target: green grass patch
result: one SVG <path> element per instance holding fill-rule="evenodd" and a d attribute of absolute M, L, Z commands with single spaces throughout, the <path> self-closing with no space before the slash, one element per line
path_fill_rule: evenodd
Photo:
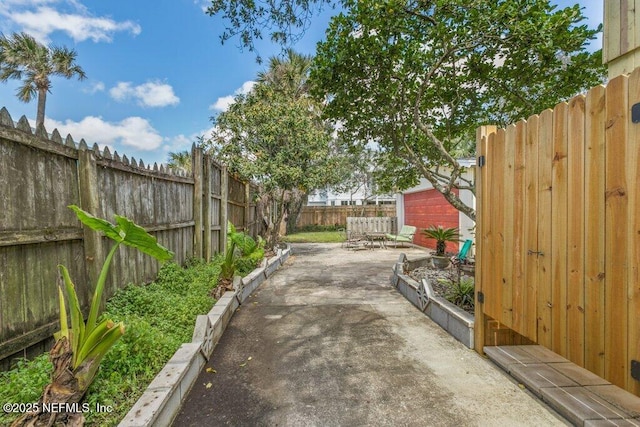
<path fill-rule="evenodd" d="M 220 270 L 219 257 L 213 263 L 193 262 L 185 269 L 171 262 L 162 267 L 155 282 L 145 286 L 130 285 L 117 293 L 106 305 L 105 316 L 124 323 L 127 331 L 104 358 L 99 372 L 84 399 L 92 409 L 98 404 L 112 406 L 113 413 L 84 413 L 88 426 L 116 426 L 142 394 L 148 385 L 183 342 L 191 342 L 196 317 L 209 311 L 215 302 L 210 292 L 216 286 Z M 45 386 L 49 381 L 51 365 L 46 354 L 28 362 L 20 362 L 14 370 L 0 373 L 0 401 L 18 403 L 37 402 Z M 0 413 L 0 425 L 7 425 L 19 415 Z"/>
<path fill-rule="evenodd" d="M 286 242 L 293 243 L 340 243 L 344 241 L 345 237 L 344 232 L 338 231 L 323 231 L 319 232 L 302 232 L 289 235 L 283 237 L 282 240 Z"/>

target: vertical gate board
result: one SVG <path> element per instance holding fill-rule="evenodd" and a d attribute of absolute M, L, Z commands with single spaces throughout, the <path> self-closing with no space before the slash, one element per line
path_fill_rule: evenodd
<path fill-rule="evenodd" d="M 476 191 L 477 197 L 476 206 L 477 212 L 476 233 L 476 260 L 475 283 L 475 325 L 483 325 L 474 328 L 474 348 L 480 353 L 482 353 L 485 340 L 485 328 L 484 305 L 479 302 L 479 294 L 484 292 L 484 282 L 486 279 L 485 255 L 486 247 L 486 229 L 485 224 L 487 223 L 489 203 L 484 203 L 486 199 L 488 180 L 486 163 L 482 167 L 478 161 L 476 169 Z M 483 126 L 478 129 L 476 135 L 476 148 L 478 157 L 482 157 L 486 160 L 489 132 L 494 133 L 496 129 L 495 126 Z"/>
<path fill-rule="evenodd" d="M 524 220 L 523 225 L 524 231 L 523 250 L 525 254 L 529 250 L 538 251 L 538 203 L 540 189 L 538 179 L 539 116 L 535 115 L 528 118 L 526 129 L 524 156 Z M 523 311 L 523 329 L 521 334 L 532 340 L 537 342 L 537 323 L 536 296 L 538 261 L 538 257 L 528 255 L 523 257 L 524 280 Z"/>
<path fill-rule="evenodd" d="M 515 291 L 513 279 L 514 274 L 513 265 L 514 261 L 513 257 L 514 251 L 514 199 L 516 195 L 515 182 L 515 161 L 516 129 L 516 125 L 511 125 L 506 128 L 504 144 L 503 176 L 502 180 L 504 188 L 503 197 L 496 200 L 503 200 L 503 245 L 503 249 L 502 253 L 503 257 L 502 288 L 502 315 L 500 319 L 501 323 L 512 329 L 517 329 L 513 323 L 514 298 L 519 297 Z"/>
<path fill-rule="evenodd" d="M 492 245 L 493 239 L 492 232 L 491 211 L 493 198 L 491 185 L 493 177 L 493 149 L 497 135 L 497 131 L 488 135 L 484 148 L 486 157 L 482 175 L 483 183 L 483 191 L 485 203 L 482 203 L 483 215 L 484 220 L 481 228 L 482 234 L 481 236 L 482 242 L 481 246 L 485 249 L 481 257 L 483 264 L 481 271 L 482 275 L 481 278 L 484 297 L 484 302 L 482 306 L 483 313 L 492 316 L 490 308 L 491 306 L 489 297 L 494 292 L 493 289 L 492 279 L 495 275 L 492 259 Z"/>
<path fill-rule="evenodd" d="M 538 169 L 539 173 L 538 182 L 539 193 L 538 204 L 538 251 L 542 251 L 545 255 L 537 259 L 538 270 L 537 279 L 537 329 L 538 343 L 548 348 L 552 348 L 552 272 L 551 265 L 552 225 L 552 187 L 553 183 L 552 172 L 552 164 L 554 156 L 553 129 L 553 111 L 549 109 L 541 113 L 539 120 L 538 161 Z"/>
<path fill-rule="evenodd" d="M 524 245 L 524 205 L 525 190 L 524 186 L 525 174 L 525 168 L 524 157 L 527 122 L 523 121 L 519 121 L 516 125 L 515 136 L 514 159 L 513 168 L 514 166 L 513 186 L 514 192 L 512 196 L 513 204 L 513 217 L 511 225 L 513 237 L 512 256 L 512 264 L 511 281 L 513 285 L 513 317 L 514 329 L 519 333 L 526 336 L 524 305 L 525 290 L 524 283 L 524 256 L 525 252 Z"/>
<path fill-rule="evenodd" d="M 568 121 L 568 190 L 567 273 L 567 358 L 582 367 L 584 363 L 584 336 L 585 332 L 584 319 L 584 219 L 584 177 L 585 97 L 581 95 L 575 97 L 569 102 Z"/>
<path fill-rule="evenodd" d="M 605 299 L 606 304 L 605 333 L 605 378 L 614 384 L 624 388 L 627 377 L 626 373 L 627 345 L 626 336 L 628 311 L 627 298 L 627 266 L 621 248 L 626 248 L 628 232 L 627 221 L 627 207 L 628 201 L 625 168 L 627 128 L 627 98 L 628 78 L 623 75 L 609 81 L 606 90 L 606 113 L 607 121 L 605 149 L 605 187 Z"/>
<path fill-rule="evenodd" d="M 552 242 L 551 251 L 552 273 L 552 350 L 562 355 L 566 355 L 566 312 L 567 298 L 566 279 L 567 229 L 567 135 L 567 117 L 568 103 L 560 103 L 554 108 L 553 134 L 554 154 L 552 168 Z"/>
<path fill-rule="evenodd" d="M 598 86 L 589 91 L 586 98 L 585 173 L 585 229 L 585 295 L 585 356 L 584 367 L 599 376 L 604 377 L 604 356 L 605 346 L 604 311 L 605 307 L 604 292 L 604 272 L 605 246 L 604 242 L 605 216 L 605 183 L 604 179 L 605 161 L 604 151 L 605 143 L 605 86 Z"/>
<path fill-rule="evenodd" d="M 489 262 L 492 268 L 491 275 L 487 284 L 491 287 L 491 291 L 485 299 L 485 312 L 491 317 L 495 319 L 502 319 L 502 303 L 503 261 L 504 243 L 503 238 L 504 234 L 503 225 L 504 204 L 494 202 L 504 200 L 503 176 L 504 164 L 504 153 L 505 131 L 501 129 L 496 132 L 495 137 L 489 146 L 488 151 L 490 155 L 487 159 L 487 164 L 490 169 L 492 185 L 490 189 L 491 193 L 490 199 L 494 201 L 490 206 L 490 210 L 489 214 L 491 225 L 491 231 L 489 245 Z"/>
<path fill-rule="evenodd" d="M 638 195 L 640 178 L 640 169 L 639 165 L 640 159 L 640 123 L 630 123 L 629 128 L 629 135 L 627 145 L 627 175 L 629 202 L 629 236 L 634 236 L 628 240 L 627 258 L 628 272 L 628 290 L 629 304 L 628 337 L 629 346 L 626 366 L 627 384 L 627 389 L 640 396 L 640 382 L 630 376 L 630 367 L 633 360 L 640 361 L 640 272 L 640 196 Z M 631 108 L 635 104 L 640 102 L 640 69 L 636 69 L 629 77 L 629 98 L 628 107 Z"/>

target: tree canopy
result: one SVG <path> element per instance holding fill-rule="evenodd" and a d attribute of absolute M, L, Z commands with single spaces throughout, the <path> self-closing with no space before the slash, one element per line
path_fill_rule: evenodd
<path fill-rule="evenodd" d="M 220 158 L 235 172 L 246 178 L 256 180 L 280 207 L 278 217 L 275 223 L 275 232 L 270 243 L 274 243 L 286 203 L 294 196 L 306 195 L 311 191 L 339 181 L 339 172 L 343 163 L 338 143 L 332 135 L 333 131 L 322 117 L 322 105 L 307 95 L 305 87 L 311 59 L 290 51 L 285 59 L 272 58 L 268 70 L 258 76 L 258 82 L 249 94 L 237 96 L 229 109 L 214 118 L 216 129 L 209 144 Z"/>
<path fill-rule="evenodd" d="M 373 142 L 377 145 L 378 181 L 383 191 L 407 189 L 424 176 L 456 208 L 475 220 L 474 208 L 463 204 L 454 189 L 474 190 L 473 182 L 465 180 L 463 167 L 458 164 L 457 157 L 472 155 L 475 149 L 474 129 L 483 124 L 503 125 L 529 116 L 602 82 L 604 75 L 600 52 L 590 53 L 585 48 L 600 30 L 586 28 L 580 5 L 559 10 L 547 0 L 379 0 L 375 1 L 285 0 L 278 2 L 239 0 L 213 0 L 209 14 L 222 14 L 229 22 L 222 40 L 238 35 L 243 46 L 253 50 L 255 41 L 268 31 L 273 41 L 287 45 L 303 34 L 309 19 L 320 7 L 340 6 L 342 11 L 333 17 L 324 42 L 319 43 L 311 75 L 315 94 L 326 102 L 325 114 L 339 127 L 342 139 L 362 145 Z"/>
<path fill-rule="evenodd" d="M 374 2 L 349 0 L 344 2 L 347 11 L 334 17 L 326 34 L 327 40 L 319 44 L 311 75 L 316 94 L 327 100 L 326 114 L 340 124 L 341 133 L 346 140 L 377 143 L 379 149 L 377 160 L 383 167 L 379 182 L 385 190 L 402 190 L 416 184 L 419 177 L 425 177 L 456 208 L 475 220 L 475 210 L 461 201 L 454 189 L 474 190 L 473 182 L 466 179 L 457 158 L 474 153 L 476 128 L 483 124 L 504 125 L 539 112 L 602 81 L 604 69 L 600 64 L 600 53 L 587 53 L 585 47 L 598 31 L 579 24 L 583 18 L 579 6 L 558 10 L 546 0 L 478 0 L 390 1 Z"/>

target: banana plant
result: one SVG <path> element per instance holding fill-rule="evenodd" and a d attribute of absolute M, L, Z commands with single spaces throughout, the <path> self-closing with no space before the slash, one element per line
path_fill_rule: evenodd
<path fill-rule="evenodd" d="M 113 257 L 121 244 L 135 248 L 161 261 L 167 261 L 173 258 L 173 253 L 158 243 L 154 237 L 126 217 L 116 215 L 116 224 L 94 216 L 71 204 L 71 208 L 83 224 L 95 231 L 101 232 L 115 242 L 105 260 L 98 278 L 92 298 L 88 317 L 85 322 L 75 288 L 68 271 L 64 265 L 58 265 L 63 281 L 67 297 L 66 303 L 62 286 L 58 287 L 60 306 L 60 331 L 54 335 L 56 342 L 50 353 L 50 358 L 54 366 L 51 383 L 46 387 L 39 401 L 40 411 L 28 413 L 14 422 L 13 426 L 22 426 L 55 425 L 56 419 L 63 420 L 65 425 L 83 425 L 84 419 L 81 413 L 54 413 L 42 411 L 43 403 L 79 403 L 95 377 L 102 359 L 111 348 L 126 331 L 123 322 L 115 323 L 109 318 L 98 321 L 104 288 Z"/>
<path fill-rule="evenodd" d="M 227 244 L 227 249 L 225 253 L 221 267 L 221 271 L 220 278 L 226 280 L 230 280 L 236 271 L 238 260 L 248 258 L 258 260 L 262 258 L 264 254 L 264 241 L 259 235 L 257 240 L 242 232 L 238 232 L 232 223 L 228 221 Z"/>

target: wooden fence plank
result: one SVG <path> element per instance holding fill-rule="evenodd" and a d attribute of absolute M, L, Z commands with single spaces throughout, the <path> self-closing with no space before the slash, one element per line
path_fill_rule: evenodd
<path fill-rule="evenodd" d="M 636 123 L 631 123 L 627 120 L 629 128 L 628 133 L 626 160 L 628 205 L 628 224 L 629 236 L 627 252 L 625 261 L 628 267 L 628 302 L 629 306 L 628 329 L 628 351 L 626 363 L 627 389 L 640 396 L 640 382 L 632 377 L 630 367 L 633 360 L 640 361 L 640 197 L 638 193 L 640 189 L 640 125 Z M 640 102 L 640 68 L 637 68 L 629 77 L 629 94 L 628 105 L 633 106 Z"/>
<path fill-rule="evenodd" d="M 584 315 L 585 284 L 584 275 L 584 214 L 585 210 L 584 199 L 584 162 L 585 140 L 585 98 L 582 94 L 573 98 L 569 103 L 568 118 L 568 186 L 567 263 L 567 358 L 580 366 L 584 366 L 584 336 L 585 332 Z"/>
<path fill-rule="evenodd" d="M 523 227 L 524 231 L 523 242 L 523 253 L 524 287 L 522 307 L 522 330 L 521 334 L 532 340 L 537 342 L 537 302 L 536 295 L 538 267 L 538 257 L 526 255 L 529 250 L 538 251 L 538 205 L 539 191 L 538 175 L 539 117 L 535 115 L 528 118 L 526 129 L 524 155 L 524 188 Z"/>
<path fill-rule="evenodd" d="M 627 101 L 628 79 L 624 74 L 610 81 L 606 89 L 606 113 L 607 121 L 605 151 L 605 254 L 605 378 L 620 387 L 624 387 L 627 379 L 626 370 L 627 351 L 628 347 L 626 338 L 628 313 L 627 294 L 627 264 L 621 254 L 620 248 L 626 248 L 628 237 L 627 215 L 628 193 L 625 170 L 627 127 Z"/>
<path fill-rule="evenodd" d="M 514 298 L 519 298 L 519 294 L 514 289 L 514 224 L 515 220 L 514 213 L 514 197 L 517 191 L 515 185 L 515 148 L 517 143 L 516 138 L 516 125 L 511 125 L 506 128 L 504 144 L 504 154 L 502 166 L 503 197 L 502 230 L 503 241 L 502 262 L 502 314 L 500 320 L 502 324 L 517 331 L 517 327 L 513 323 Z"/>
<path fill-rule="evenodd" d="M 605 86 L 598 86 L 589 91 L 586 98 L 585 175 L 585 234 L 584 238 L 585 244 L 584 254 L 585 258 L 585 328 L 587 332 L 584 337 L 585 354 L 584 367 L 604 378 L 604 354 L 605 350 L 604 341 L 604 311 L 605 307 L 604 292 L 604 268 L 605 250 L 604 246 L 605 210 L 605 162 L 604 150 L 605 132 Z"/>
<path fill-rule="evenodd" d="M 474 329 L 474 346 L 476 351 L 482 354 L 485 340 L 485 327 L 484 304 L 480 302 L 480 295 L 484 295 L 484 282 L 486 275 L 486 270 L 484 256 L 486 249 L 485 243 L 486 231 L 485 227 L 489 204 L 484 202 L 487 192 L 487 187 L 488 181 L 486 175 L 487 168 L 478 161 L 476 168 L 476 192 L 477 196 L 476 207 L 477 214 L 476 237 L 476 260 L 475 283 L 475 303 L 474 324 L 477 325 Z M 496 131 L 496 126 L 483 126 L 477 129 L 476 136 L 476 148 L 478 158 L 486 162 L 486 157 L 489 134 Z"/>
<path fill-rule="evenodd" d="M 552 241 L 552 200 L 553 182 L 552 165 L 554 157 L 553 130 L 553 110 L 545 110 L 539 116 L 538 165 L 539 174 L 538 179 L 539 196 L 538 201 L 538 250 L 545 254 L 537 257 L 537 331 L 538 343 L 548 348 L 552 348 L 552 311 L 553 303 L 551 267 Z"/>
<path fill-rule="evenodd" d="M 194 220 L 195 222 L 193 244 L 194 246 L 193 253 L 196 258 L 203 258 L 203 214 L 202 210 L 203 192 L 203 153 L 202 149 L 194 146 L 192 149 L 192 167 L 195 183 L 194 187 L 193 208 Z"/>
<path fill-rule="evenodd" d="M 491 237 L 489 244 L 489 250 L 490 262 L 492 266 L 492 274 L 488 283 L 491 289 L 488 293 L 489 298 L 485 298 L 485 312 L 491 317 L 495 319 L 501 319 L 503 314 L 502 308 L 504 271 L 503 267 L 504 239 L 504 203 L 492 203 L 490 207 Z M 491 200 L 504 200 L 504 184 L 503 180 L 504 160 L 505 131 L 501 129 L 496 132 L 495 138 L 489 146 L 489 153 L 491 154 L 487 159 L 487 165 L 491 170 Z"/>
<path fill-rule="evenodd" d="M 487 249 L 482 257 L 483 261 L 482 277 L 484 298 L 483 309 L 484 314 L 492 318 L 496 318 L 496 305 L 495 276 L 496 278 L 494 259 L 494 233 L 492 217 L 493 203 L 488 202 L 484 204 L 484 217 L 486 220 L 482 226 L 483 234 L 483 241 L 482 246 Z M 494 191 L 493 180 L 498 178 L 494 176 L 496 138 L 498 138 L 497 130 L 489 136 L 486 147 L 486 159 L 484 167 L 485 171 L 483 177 L 485 181 L 484 188 L 485 200 L 490 201 L 494 201 Z"/>
<path fill-rule="evenodd" d="M 205 261 L 210 261 L 214 252 L 212 248 L 212 230 L 211 232 L 212 224 L 212 182 L 213 166 L 210 157 L 205 154 L 204 159 L 203 190 L 203 256 Z"/>
<path fill-rule="evenodd" d="M 519 121 L 516 125 L 515 135 L 514 158 L 513 166 L 514 168 L 512 201 L 513 199 L 513 218 L 511 227 L 513 236 L 512 251 L 512 271 L 513 297 L 513 320 L 514 330 L 521 334 L 526 336 L 527 330 L 525 323 L 526 319 L 524 310 L 525 304 L 524 259 L 526 255 L 526 251 L 524 245 L 524 219 L 525 189 L 524 185 L 525 179 L 525 159 L 524 155 L 525 149 L 526 130 L 528 125 L 526 121 Z"/>
<path fill-rule="evenodd" d="M 568 130 L 567 113 L 568 107 L 567 103 L 560 103 L 554 108 L 553 135 L 553 145 L 554 155 L 552 167 L 552 228 L 553 236 L 551 249 L 552 269 L 552 350 L 562 355 L 566 355 L 567 317 L 566 261 L 567 247 L 567 200 L 568 190 L 567 186 L 568 180 L 567 161 L 567 134 Z"/>

